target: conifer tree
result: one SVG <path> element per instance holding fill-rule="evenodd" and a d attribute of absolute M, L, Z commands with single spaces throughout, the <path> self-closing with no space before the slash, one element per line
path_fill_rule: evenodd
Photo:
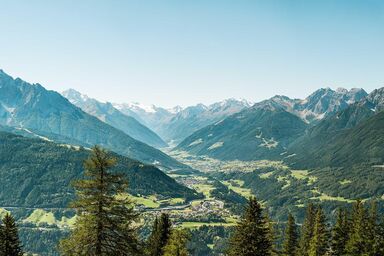
<path fill-rule="evenodd" d="M 307 207 L 304 222 L 301 229 L 301 233 L 299 247 L 299 255 L 302 256 L 308 256 L 309 254 L 309 247 L 310 241 L 313 235 L 315 219 L 316 212 L 316 208 L 311 202 Z"/>
<path fill-rule="evenodd" d="M 267 212 L 266 215 L 266 222 L 268 226 L 269 231 L 268 236 L 268 241 L 271 241 L 270 255 L 273 256 L 275 256 L 280 255 L 280 254 L 277 241 L 279 237 L 279 235 L 278 231 L 275 226 L 273 222 L 270 218 Z"/>
<path fill-rule="evenodd" d="M 151 256 L 162 256 L 163 254 L 164 248 L 168 241 L 171 233 L 171 230 L 172 224 L 169 218 L 169 215 L 165 213 L 162 213 L 159 220 L 156 216 L 155 221 L 153 227 L 152 232 L 148 240 L 148 249 L 149 253 L 147 253 Z"/>
<path fill-rule="evenodd" d="M 344 209 L 339 208 L 337 212 L 337 217 L 336 222 L 332 230 L 331 252 L 331 255 L 336 256 L 340 256 L 345 255 L 346 251 L 346 244 L 348 240 L 349 232 L 349 224 L 347 211 Z"/>
<path fill-rule="evenodd" d="M 329 237 L 327 227 L 325 214 L 320 206 L 319 205 L 316 211 L 316 214 L 314 226 L 313 235 L 310 241 L 309 252 L 309 256 L 321 256 L 326 255 L 326 254 L 328 250 L 329 243 L 328 245 Z"/>
<path fill-rule="evenodd" d="M 233 235 L 230 240 L 230 247 L 228 252 L 230 256 L 266 256 L 271 255 L 272 246 L 272 242 L 270 239 L 270 229 L 266 218 L 263 214 L 263 210 L 261 206 L 255 198 L 251 197 L 247 207 L 240 222 L 237 226 Z"/>
<path fill-rule="evenodd" d="M 346 248 L 347 254 L 352 255 L 362 255 L 366 254 L 367 248 L 367 214 L 362 201 L 358 200 L 353 206 L 352 217 L 351 228 Z"/>
<path fill-rule="evenodd" d="M 373 249 L 373 253 L 370 255 L 379 256 L 384 255 L 384 220 L 383 220 L 379 223 L 378 224 L 376 230 L 376 235 L 374 240 Z"/>
<path fill-rule="evenodd" d="M 0 256 L 22 256 L 23 254 L 21 243 L 19 239 L 18 233 L 18 229 L 15 221 L 11 214 L 7 213 L 6 214 L 2 220 L 2 222 L 0 230 Z"/>
<path fill-rule="evenodd" d="M 374 199 L 371 203 L 370 209 L 369 209 L 368 213 L 366 239 L 366 253 L 369 255 L 375 255 L 375 240 L 377 236 L 378 232 L 378 220 L 377 203 Z"/>
<path fill-rule="evenodd" d="M 165 247 L 164 248 L 164 252 L 163 256 L 188 256 L 189 254 L 187 248 L 187 244 L 190 238 L 190 237 L 189 233 L 185 230 L 180 230 L 176 229 L 171 232 L 171 234 Z"/>
<path fill-rule="evenodd" d="M 283 247 L 283 255 L 286 256 L 295 256 L 297 255 L 298 243 L 298 235 L 295 220 L 291 213 L 290 214 L 289 212 L 287 225 L 285 231 L 285 235 Z"/>
<path fill-rule="evenodd" d="M 110 156 L 106 151 L 97 146 L 92 149 L 92 154 L 84 163 L 86 179 L 78 180 L 74 185 L 76 191 L 77 199 L 70 205 L 77 210 L 77 219 L 74 228 L 69 237 L 61 241 L 60 245 L 60 249 L 63 255 L 93 255 L 97 256 L 116 255 L 142 255 L 139 248 L 139 243 L 133 222 L 137 219 L 137 215 L 134 211 L 132 203 L 127 196 L 122 196 L 127 189 L 127 183 L 122 174 L 112 172 L 110 169 L 115 165 L 116 160 Z"/>

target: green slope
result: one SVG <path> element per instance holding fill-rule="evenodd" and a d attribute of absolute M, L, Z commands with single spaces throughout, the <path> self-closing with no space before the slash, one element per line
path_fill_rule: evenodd
<path fill-rule="evenodd" d="M 266 101 L 231 116 L 217 123 L 204 128 L 196 132 L 180 143 L 176 149 L 184 150 L 197 155 L 207 155 L 211 157 L 223 160 L 231 160 L 235 159 L 244 160 L 273 159 L 279 159 L 281 154 L 285 151 L 286 147 L 295 139 L 302 135 L 307 125 L 298 117 L 286 111 L 281 107 L 270 101 Z"/>
<path fill-rule="evenodd" d="M 83 162 L 88 156 L 91 151 L 80 148 L 77 149 L 67 145 L 60 145 L 39 139 L 32 139 L 4 132 L 0 132 L 0 188 L 0 206 L 47 207 L 66 207 L 68 203 L 73 197 L 73 191 L 70 185 L 71 181 L 82 177 L 83 169 Z M 129 193 L 147 195 L 155 194 L 166 197 L 183 197 L 189 199 L 196 197 L 198 193 L 188 188 L 184 187 L 155 167 L 150 165 L 146 165 L 134 160 L 119 155 L 113 154 L 118 158 L 118 163 L 114 170 L 124 172 L 129 180 Z"/>
<path fill-rule="evenodd" d="M 89 146 L 97 144 L 115 152 L 146 163 L 151 164 L 155 163 L 166 168 L 188 169 L 188 168 L 162 152 L 146 144 L 134 139 L 120 130 L 113 127 L 86 113 L 72 104 L 65 98 L 56 92 L 47 90 L 39 84 L 30 84 L 18 78 L 14 79 L 0 70 L 0 124 L 10 126 L 27 129 L 60 142 L 70 143 L 74 140 L 80 142 L 84 146 Z"/>
<path fill-rule="evenodd" d="M 374 112 L 368 109 L 354 106 L 346 111 L 341 113 L 334 117 L 323 121 L 318 126 L 313 128 L 303 137 L 290 146 L 289 153 L 296 154 L 285 161 L 295 168 L 341 167 L 346 167 L 364 163 L 373 164 L 383 164 L 384 150 L 384 111 L 373 115 Z M 360 114 L 353 117 L 345 112 Z"/>

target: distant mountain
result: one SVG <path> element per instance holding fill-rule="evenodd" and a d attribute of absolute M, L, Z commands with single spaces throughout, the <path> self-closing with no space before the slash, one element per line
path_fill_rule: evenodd
<path fill-rule="evenodd" d="M 285 96 L 276 96 L 270 99 L 275 102 L 282 106 L 285 110 L 298 116 L 308 123 L 320 120 L 337 112 L 346 108 L 350 105 L 361 100 L 368 95 L 363 89 L 359 88 L 355 88 L 348 90 L 343 88 L 339 88 L 335 91 L 329 88 L 321 88 L 313 93 L 303 100 L 301 99 L 291 99 Z"/>
<path fill-rule="evenodd" d="M 298 168 L 313 168 L 330 166 L 335 167 L 346 166 L 350 166 L 363 163 L 380 164 L 384 163 L 384 147 L 382 146 L 384 141 L 384 87 L 373 91 L 367 97 L 330 117 L 323 120 L 315 126 L 309 129 L 304 136 L 293 143 L 288 150 L 292 157 L 286 160 L 287 163 Z"/>
<path fill-rule="evenodd" d="M 168 168 L 188 168 L 162 152 L 141 142 L 134 139 L 123 132 L 101 121 L 97 118 L 86 113 L 72 104 L 65 98 L 58 93 L 53 91 L 48 91 L 38 84 L 30 84 L 18 78 L 14 79 L 0 70 L 0 125 L 16 127 L 57 141 L 68 143 L 75 141 L 79 142 L 85 146 L 91 146 L 97 144 L 123 155 L 148 163 L 154 164 Z"/>
<path fill-rule="evenodd" d="M 335 91 L 329 88 L 326 88 L 318 90 L 303 100 L 297 99 L 291 99 L 285 96 L 275 96 L 268 100 L 257 103 L 252 107 L 229 117 L 220 122 L 202 129 L 194 133 L 179 144 L 177 149 L 181 149 L 197 155 L 206 155 L 222 159 L 238 159 L 245 160 L 268 159 L 279 159 L 285 157 L 287 147 L 293 142 L 304 134 L 308 123 L 314 124 L 327 117 L 347 108 L 351 104 L 364 98 L 368 94 L 362 89 L 354 89 L 348 90 L 340 88 Z"/>
<path fill-rule="evenodd" d="M 191 153 L 199 155 L 206 155 L 223 160 L 232 160 L 236 159 L 243 160 L 274 159 L 279 159 L 291 142 L 303 134 L 307 126 L 305 122 L 295 115 L 286 111 L 283 107 L 271 100 L 267 100 L 256 104 L 252 107 L 244 110 L 212 125 L 210 125 L 194 133 L 177 146 L 177 149 L 185 150 Z"/>
<path fill-rule="evenodd" d="M 155 131 L 164 139 L 172 144 L 178 143 L 194 132 L 206 126 L 221 120 L 228 116 L 240 111 L 251 106 L 251 103 L 244 100 L 229 99 L 221 102 L 215 103 L 208 106 L 201 104 L 199 104 L 185 108 L 178 106 L 172 109 L 166 109 L 153 106 L 141 106 L 138 104 L 115 104 L 114 106 L 127 115 L 129 115 L 136 118 Z"/>
<path fill-rule="evenodd" d="M 111 103 L 103 103 L 84 95 L 74 89 L 70 89 L 61 93 L 62 95 L 67 98 L 70 102 L 80 108 L 87 113 L 94 116 L 98 118 L 102 121 L 124 132 L 133 138 L 140 141 L 152 146 L 159 148 L 166 147 L 167 145 L 158 135 L 132 117 L 124 114 L 115 108 L 113 107 Z"/>
<path fill-rule="evenodd" d="M 0 177 L 1 175 L 0 184 L 1 188 L 0 193 L 0 205 L 4 206 L 43 207 L 67 207 L 68 203 L 74 196 L 72 188 L 70 184 L 73 180 L 81 178 L 83 174 L 83 162 L 89 155 L 91 151 L 62 144 L 58 144 L 40 139 L 31 139 L 5 132 L 0 132 Z M 125 173 L 129 181 L 129 192 L 132 194 L 151 195 L 155 194 L 161 197 L 183 197 L 189 199 L 198 197 L 198 195 L 194 190 L 184 187 L 155 167 L 116 154 L 110 153 L 117 158 L 117 165 L 114 170 Z"/>

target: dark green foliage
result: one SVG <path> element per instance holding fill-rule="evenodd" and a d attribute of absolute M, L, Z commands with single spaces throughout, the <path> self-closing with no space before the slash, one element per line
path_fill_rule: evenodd
<path fill-rule="evenodd" d="M 359 201 L 354 204 L 352 214 L 351 228 L 348 242 L 346 248 L 348 254 L 353 255 L 364 255 L 367 251 L 367 241 L 368 235 L 367 233 L 368 229 L 367 227 L 368 223 L 367 216 L 367 212 L 362 202 Z"/>
<path fill-rule="evenodd" d="M 164 248 L 164 252 L 163 256 L 188 256 L 189 254 L 187 247 L 187 244 L 190 238 L 190 234 L 187 230 L 181 229 L 174 229 L 172 232 L 170 237 L 165 247 Z"/>
<path fill-rule="evenodd" d="M 73 189 L 70 185 L 71 181 L 82 177 L 83 160 L 89 156 L 90 150 L 78 149 L 64 145 L 61 146 L 57 144 L 39 139 L 32 139 L 19 136 L 4 132 L 0 132 L 0 175 L 3 179 L 0 179 L 0 204 L 7 206 L 44 207 L 66 207 L 69 201 L 73 199 L 74 194 Z M 199 196 L 196 192 L 181 185 L 158 169 L 150 165 L 146 165 L 134 160 L 114 154 L 113 155 L 118 161 L 113 170 L 124 173 L 130 181 L 129 192 L 136 195 L 137 194 L 146 195 L 155 194 L 167 197 L 184 197 L 188 200 Z"/>
<path fill-rule="evenodd" d="M 213 184 L 214 188 L 211 192 L 211 196 L 215 197 L 216 199 L 224 201 L 225 205 L 225 208 L 230 210 L 234 213 L 240 215 L 242 210 L 247 203 L 247 199 L 227 187 L 220 182 L 216 180 L 215 180 Z"/>
<path fill-rule="evenodd" d="M 224 254 L 227 248 L 228 240 L 230 235 L 233 231 L 233 227 L 215 226 L 208 226 L 204 225 L 204 226 L 191 230 L 191 239 L 188 245 L 188 249 L 191 255 L 194 256 L 220 255 Z M 212 249 L 207 246 L 211 245 Z"/>
<path fill-rule="evenodd" d="M 344 129 L 332 129 L 328 131 L 328 125 L 333 124 L 335 118 L 323 120 L 322 123 L 310 130 L 305 136 L 294 143 L 289 150 L 290 153 L 294 153 L 297 155 L 285 160 L 295 168 L 344 167 L 349 167 L 357 164 L 366 163 L 373 165 L 382 163 L 384 154 L 384 149 L 382 146 L 384 142 L 384 116 L 384 112 L 381 112 L 360 122 L 356 126 L 348 127 Z M 372 113 L 374 113 L 370 110 L 366 110 Z"/>
<path fill-rule="evenodd" d="M 22 256 L 23 252 L 21 244 L 19 239 L 18 230 L 15 220 L 9 213 L 6 213 L 6 214 L 2 220 L 2 222 L 0 225 L 0 256 Z"/>
<path fill-rule="evenodd" d="M 377 225 L 373 248 L 372 249 L 373 253 L 371 255 L 377 256 L 382 255 L 384 255 L 384 220 L 382 219 L 380 223 Z"/>
<path fill-rule="evenodd" d="M 331 255 L 336 256 L 340 256 L 345 255 L 346 251 L 346 244 L 348 240 L 349 236 L 350 220 L 349 222 L 347 210 L 340 208 L 337 212 L 336 222 L 332 230 L 331 252 Z"/>
<path fill-rule="evenodd" d="M 291 213 L 289 213 L 288 218 L 288 220 L 285 232 L 285 237 L 283 247 L 283 255 L 286 256 L 295 256 L 297 255 L 298 245 L 298 236 L 296 224 L 295 220 Z"/>
<path fill-rule="evenodd" d="M 272 247 L 272 242 L 270 239 L 270 227 L 266 217 L 263 213 L 263 210 L 259 202 L 254 198 L 250 198 L 248 206 L 245 211 L 243 216 L 241 220 L 237 226 L 233 235 L 230 240 L 230 247 L 227 255 L 234 256 L 266 256 L 271 255 Z"/>
<path fill-rule="evenodd" d="M 171 233 L 172 224 L 169 218 L 169 215 L 165 213 L 162 213 L 160 217 L 161 218 L 156 217 L 153 226 L 152 232 L 148 240 L 147 246 L 148 254 L 150 256 L 162 256 L 164 252 L 164 248 L 168 241 Z"/>
<path fill-rule="evenodd" d="M 303 225 L 302 225 L 300 241 L 299 255 L 305 256 L 309 256 L 310 242 L 314 233 L 315 222 L 316 214 L 316 208 L 313 204 L 309 204 L 307 207 L 306 213 Z"/>
<path fill-rule="evenodd" d="M 111 172 L 110 168 L 115 165 L 116 159 L 108 155 L 106 151 L 96 146 L 92 151 L 92 155 L 84 162 L 85 172 L 85 179 L 79 180 L 74 183 L 77 199 L 70 204 L 77 210 L 77 219 L 74 227 L 69 237 L 61 241 L 60 245 L 60 249 L 63 255 L 94 255 L 99 256 L 116 255 L 142 255 L 140 248 L 140 244 L 136 233 L 136 229 L 133 224 L 137 219 L 138 215 L 133 209 L 132 203 L 126 196 L 122 196 L 126 191 L 128 184 L 122 173 Z"/>
<path fill-rule="evenodd" d="M 316 210 L 315 222 L 314 223 L 313 234 L 309 244 L 309 251 L 308 255 L 311 256 L 321 256 L 326 255 L 327 252 L 329 247 L 329 236 L 326 219 L 324 212 L 320 206 L 318 206 Z"/>

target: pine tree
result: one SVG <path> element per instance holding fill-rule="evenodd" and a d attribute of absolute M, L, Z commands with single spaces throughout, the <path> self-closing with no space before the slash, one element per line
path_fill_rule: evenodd
<path fill-rule="evenodd" d="M 297 255 L 298 243 L 298 238 L 297 229 L 296 225 L 295 220 L 291 213 L 290 214 L 289 212 L 287 225 L 285 231 L 285 237 L 283 247 L 283 255 L 286 256 L 295 256 Z"/>
<path fill-rule="evenodd" d="M 275 256 L 280 255 L 279 252 L 279 247 L 278 249 L 279 243 L 278 245 L 277 241 L 279 237 L 278 229 L 276 229 L 275 225 L 268 215 L 268 213 L 266 213 L 266 222 L 268 226 L 269 231 L 268 236 L 268 241 L 271 241 L 272 244 L 270 250 L 270 254 L 271 256 Z"/>
<path fill-rule="evenodd" d="M 328 231 L 327 229 L 326 218 L 324 213 L 320 205 L 317 209 L 316 214 L 313 232 L 313 235 L 310 241 L 309 248 L 309 256 L 321 256 L 326 255 L 326 254 L 328 250 L 329 243 L 328 245 L 329 237 Z"/>
<path fill-rule="evenodd" d="M 148 249 L 149 253 L 147 253 L 151 256 L 162 256 L 163 254 L 164 248 L 168 241 L 171 233 L 171 230 L 172 224 L 169 218 L 169 215 L 165 213 L 162 213 L 159 220 L 156 216 L 153 227 L 152 232 L 148 240 Z"/>
<path fill-rule="evenodd" d="M 359 199 L 353 206 L 352 217 L 351 228 L 349 237 L 346 248 L 348 255 L 362 255 L 366 254 L 367 244 L 367 214 L 363 204 Z"/>
<path fill-rule="evenodd" d="M 188 256 L 189 254 L 187 248 L 187 244 L 190 238 L 189 233 L 185 230 L 178 230 L 176 229 L 171 232 L 171 234 L 165 247 L 164 248 L 164 252 L 163 256 Z"/>
<path fill-rule="evenodd" d="M 2 220 L 2 222 L 0 232 L 1 233 L 0 238 L 0 255 L 3 256 L 22 256 L 23 254 L 22 247 L 19 238 L 18 233 L 18 229 L 15 221 L 11 214 L 7 213 L 6 214 Z"/>
<path fill-rule="evenodd" d="M 92 149 L 92 154 L 84 163 L 86 179 L 78 180 L 74 185 L 76 191 L 77 199 L 70 205 L 77 210 L 77 219 L 74 228 L 69 237 L 61 241 L 60 245 L 60 249 L 63 255 L 93 255 L 97 256 L 112 255 L 142 255 L 139 248 L 139 243 L 133 221 L 137 220 L 137 213 L 134 212 L 132 203 L 127 196 L 122 196 L 127 188 L 127 183 L 122 174 L 115 173 L 110 170 L 115 164 L 116 160 L 110 156 L 106 151 L 97 146 Z"/>
<path fill-rule="evenodd" d="M 349 224 L 347 210 L 339 208 L 341 209 L 338 209 L 336 222 L 332 230 L 331 253 L 331 255 L 336 256 L 340 256 L 345 255 L 346 251 L 346 245 L 348 240 L 349 232 Z"/>
<path fill-rule="evenodd" d="M 378 230 L 378 220 L 377 203 L 374 199 L 371 203 L 371 206 L 368 213 L 367 225 L 366 240 L 366 251 L 367 255 L 371 255 L 374 256 L 375 254 L 375 240 L 377 236 Z"/>
<path fill-rule="evenodd" d="M 262 208 L 255 198 L 250 198 L 248 206 L 246 209 L 241 221 L 237 226 L 233 235 L 230 240 L 230 247 L 228 252 L 230 256 L 266 256 L 271 255 L 272 246 L 272 242 L 270 239 L 270 229 L 266 218 L 263 214 Z"/>
<path fill-rule="evenodd" d="M 374 240 L 373 249 L 373 254 L 370 254 L 376 256 L 380 256 L 384 255 L 384 220 L 382 220 L 377 226 L 376 231 L 376 235 Z"/>
<path fill-rule="evenodd" d="M 309 247 L 310 241 L 313 235 L 315 219 L 316 211 L 316 207 L 311 203 L 307 206 L 305 218 L 304 222 L 302 226 L 300 239 L 299 248 L 299 255 L 302 256 L 308 256 L 309 254 Z"/>

